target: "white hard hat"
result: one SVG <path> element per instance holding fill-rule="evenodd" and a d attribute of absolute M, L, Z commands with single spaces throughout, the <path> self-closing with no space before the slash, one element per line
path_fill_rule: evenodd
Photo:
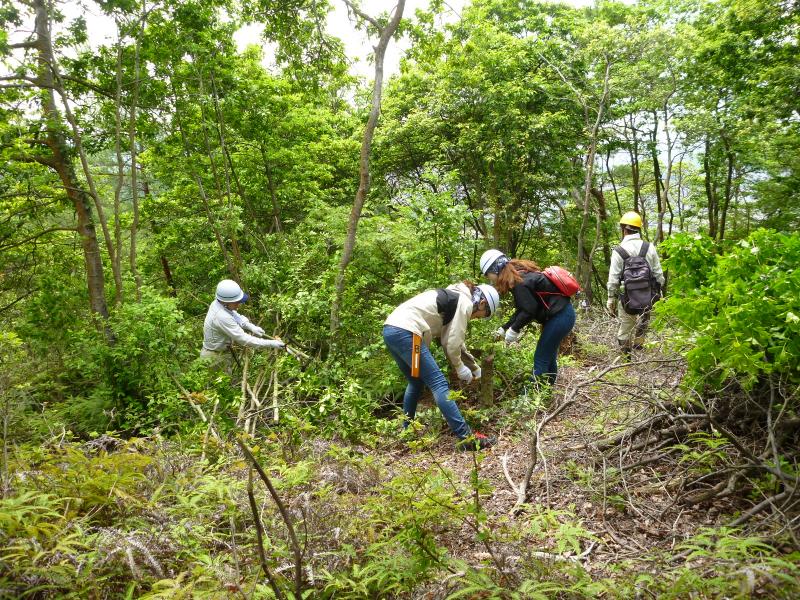
<path fill-rule="evenodd" d="M 500 298 L 498 292 L 493 286 L 486 284 L 481 284 L 477 286 L 481 291 L 486 300 L 489 311 L 489 316 L 491 316 L 497 309 L 500 303 Z"/>
<path fill-rule="evenodd" d="M 490 249 L 483 253 L 480 259 L 480 269 L 482 274 L 486 275 L 490 267 L 496 262 L 498 258 L 504 256 L 504 253 L 499 250 L 495 249 Z"/>
<path fill-rule="evenodd" d="M 240 302 L 244 300 L 246 296 L 237 282 L 229 279 L 226 279 L 219 282 L 216 289 L 216 299 L 221 302 L 225 303 Z"/>

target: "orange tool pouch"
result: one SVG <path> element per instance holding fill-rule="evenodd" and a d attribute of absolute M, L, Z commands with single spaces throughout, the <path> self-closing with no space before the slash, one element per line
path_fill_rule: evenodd
<path fill-rule="evenodd" d="M 411 375 L 413 377 L 418 378 L 420 374 L 421 348 L 422 344 L 422 339 L 420 335 L 413 333 L 412 338 Z"/>

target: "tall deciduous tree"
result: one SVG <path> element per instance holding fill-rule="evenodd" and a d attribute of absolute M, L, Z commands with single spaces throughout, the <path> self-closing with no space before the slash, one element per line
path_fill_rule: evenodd
<path fill-rule="evenodd" d="M 26 147 L 19 148 L 15 158 L 24 161 L 34 161 L 57 172 L 65 193 L 72 203 L 77 219 L 77 229 L 83 250 L 88 292 L 92 312 L 104 318 L 108 316 L 101 248 L 96 233 L 93 207 L 100 212 L 101 204 L 93 182 L 77 125 L 71 113 L 53 45 L 51 15 L 46 0 L 32 0 L 27 6 L 33 11 L 34 26 L 33 33 L 28 40 L 10 44 L 9 50 L 33 51 L 33 56 L 14 73 L 2 77 L 5 86 L 29 89 L 36 92 L 35 102 L 40 106 L 42 131 L 35 131 Z M 89 188 L 79 179 L 73 166 L 76 152 L 79 156 Z M 108 253 L 114 255 L 107 228 L 103 221 Z M 118 293 L 121 293 L 121 281 L 115 271 Z M 62 115 L 62 107 L 67 116 Z"/>
<path fill-rule="evenodd" d="M 399 0 L 387 22 L 383 23 L 361 11 L 357 6 L 348 0 L 344 0 L 350 10 L 374 28 L 378 35 L 378 42 L 374 48 L 375 76 L 373 83 L 371 107 L 363 136 L 359 167 L 359 185 L 347 225 L 347 230 L 336 280 L 334 296 L 331 307 L 330 330 L 332 337 L 336 334 L 340 324 L 339 312 L 345 285 L 345 279 L 347 268 L 352 259 L 356 238 L 357 229 L 370 184 L 370 154 L 373 137 L 380 113 L 383 87 L 383 70 L 385 53 L 389 43 L 401 21 L 406 0 Z"/>

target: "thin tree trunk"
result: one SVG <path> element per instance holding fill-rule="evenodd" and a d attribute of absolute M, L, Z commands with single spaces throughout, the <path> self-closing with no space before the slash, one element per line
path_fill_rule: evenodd
<path fill-rule="evenodd" d="M 677 139 L 673 140 L 670 133 L 670 127 L 668 107 L 668 102 L 665 102 L 664 109 L 664 128 L 667 141 L 667 153 L 666 174 L 664 178 L 664 184 L 663 191 L 665 208 L 669 215 L 667 236 L 671 236 L 673 227 L 674 217 L 670 196 L 671 192 L 671 178 L 674 164 L 673 155 L 673 146 Z"/>
<path fill-rule="evenodd" d="M 335 293 L 331 308 L 330 329 L 332 337 L 336 334 L 340 324 L 339 312 L 345 285 L 345 277 L 347 268 L 352 259 L 355 243 L 358 224 L 370 185 L 369 161 L 372 140 L 380 112 L 383 81 L 383 66 L 386 49 L 401 20 L 406 0 L 399 0 L 390 21 L 383 27 L 376 21 L 363 13 L 348 0 L 344 0 L 348 7 L 362 18 L 372 24 L 380 33 L 378 44 L 374 49 L 375 67 L 375 78 L 372 96 L 372 104 L 363 138 L 360 159 L 359 176 L 359 185 L 348 222 L 347 232 L 335 285 Z"/>
<path fill-rule="evenodd" d="M 55 101 L 53 65 L 53 51 L 49 25 L 49 19 L 46 0 L 32 0 L 35 11 L 35 30 L 36 36 L 34 44 L 38 55 L 37 85 L 42 88 L 42 99 L 43 121 L 46 125 L 47 138 L 46 143 L 52 153 L 52 159 L 42 162 L 56 171 L 75 210 L 78 222 L 77 227 L 84 255 L 91 312 L 105 318 L 109 317 L 105 296 L 104 277 L 101 253 L 96 233 L 89 194 L 81 185 L 72 166 L 67 142 L 58 125 L 62 121 Z"/>
<path fill-rule="evenodd" d="M 253 205 L 249 196 L 244 189 L 239 178 L 226 142 L 224 117 L 220 108 L 218 94 L 215 77 L 212 69 L 210 73 L 210 80 L 212 88 L 212 96 L 215 112 L 220 146 L 228 168 L 236 186 L 237 193 L 241 199 L 247 211 L 249 217 L 258 233 L 263 233 L 259 217 Z"/>
<path fill-rule="evenodd" d="M 230 183 L 230 177 L 223 158 L 223 168 L 225 188 L 223 189 L 214 158 L 214 153 L 209 139 L 208 130 L 206 126 L 206 113 L 203 104 L 206 93 L 202 73 L 202 69 L 199 65 L 197 70 L 199 86 L 200 96 L 198 103 L 201 111 L 201 119 L 203 138 L 211 169 L 218 195 L 221 199 L 223 194 L 227 200 L 228 208 L 230 213 L 233 206 L 233 201 Z M 239 273 L 241 269 L 242 261 L 237 238 L 235 232 L 237 228 L 228 226 L 226 232 L 231 244 L 231 250 L 236 272 Z"/>
<path fill-rule="evenodd" d="M 121 272 L 116 255 L 114 243 L 112 239 L 101 200 L 96 188 L 78 126 L 70 105 L 68 96 L 62 82 L 57 62 L 50 39 L 50 21 L 45 9 L 46 21 L 45 26 L 48 32 L 47 45 L 49 54 L 46 58 L 49 68 L 50 84 L 53 90 L 58 93 L 61 98 L 64 109 L 64 117 L 72 132 L 72 140 L 76 149 L 88 187 L 88 191 L 97 212 L 97 219 L 100 224 L 110 261 L 116 290 L 116 296 L 122 296 L 122 285 Z M 41 0 L 35 0 L 37 4 Z"/>
<path fill-rule="evenodd" d="M 177 297 L 177 290 L 171 270 L 167 257 L 163 254 L 159 254 L 159 258 L 166 281 L 170 289 L 169 293 L 173 297 Z M 142 187 L 143 196 L 147 199 L 150 195 L 149 184 L 145 176 L 143 176 Z M 158 234 L 158 228 L 155 222 L 152 225 L 154 233 Z"/>
<path fill-rule="evenodd" d="M 190 173 L 196 184 L 206 213 L 207 219 L 216 239 L 228 271 L 231 275 L 233 279 L 239 280 L 236 268 L 230 257 L 218 227 L 201 179 L 192 165 L 191 160 L 192 160 L 187 138 L 182 123 L 178 106 L 178 101 L 177 92 L 170 76 L 170 84 L 172 89 L 175 106 L 175 115 L 182 142 L 184 153 Z"/>
<path fill-rule="evenodd" d="M 596 246 L 596 242 L 591 252 L 585 257 L 585 264 L 581 259 L 581 250 L 585 243 L 585 238 L 591 204 L 591 192 L 598 133 L 606 107 L 609 91 L 609 81 L 611 69 L 611 63 L 607 56 L 603 84 L 603 92 L 598 104 L 596 117 L 590 132 L 590 143 L 585 165 L 586 172 L 584 185 L 583 198 L 582 220 L 578 235 L 577 243 L 579 250 L 577 276 L 589 298 L 591 303 L 591 268 L 592 254 Z M 587 125 L 589 124 L 588 111 L 588 104 L 584 108 Z"/>
<path fill-rule="evenodd" d="M 122 272 L 120 263 L 122 250 L 121 229 L 121 193 L 125 178 L 125 167 L 122 155 L 121 144 L 122 129 L 121 118 L 122 62 L 123 51 L 121 34 L 117 46 L 117 50 L 115 99 L 114 110 L 115 126 L 114 147 L 117 164 L 117 177 L 114 188 L 114 252 L 112 256 L 115 272 Z M 123 301 L 121 286 L 117 286 L 115 292 L 115 303 L 118 307 Z M 116 26 L 119 30 L 119 22 Z"/>
<path fill-rule="evenodd" d="M 270 163 L 265 149 L 261 143 L 259 143 L 259 148 L 262 156 L 265 172 L 267 179 L 273 211 L 273 222 L 276 232 L 282 232 L 282 228 L 280 216 L 280 206 L 278 200 Z"/>
<path fill-rule="evenodd" d="M 143 0 L 139 34 L 135 40 L 134 51 L 133 92 L 131 103 L 128 134 L 131 162 L 131 183 L 132 219 L 130 230 L 130 239 L 129 262 L 132 276 L 135 281 L 137 302 L 141 302 L 141 292 L 142 282 L 137 263 L 137 237 L 139 225 L 139 193 L 137 177 L 138 176 L 136 131 L 138 103 L 140 87 L 140 39 L 143 34 L 147 17 L 146 0 Z"/>
<path fill-rule="evenodd" d="M 719 240 L 722 241 L 724 239 L 727 219 L 727 215 L 732 195 L 732 186 L 735 158 L 734 154 L 731 150 L 729 140 L 723 134 L 722 138 L 725 147 L 727 168 L 725 186 L 725 193 L 719 221 Z"/>
<path fill-rule="evenodd" d="M 611 149 L 610 146 L 607 152 L 605 161 L 607 174 L 612 185 L 612 189 L 614 196 L 618 212 L 618 217 L 621 217 L 622 213 L 619 197 L 612 171 L 609 164 L 610 160 Z"/>
<path fill-rule="evenodd" d="M 638 139 L 633 116 L 631 114 L 631 119 L 632 145 L 628 147 L 630 157 L 633 192 L 633 199 L 634 203 L 633 210 L 639 212 L 641 199 L 640 176 L 639 160 L 638 143 Z"/>
<path fill-rule="evenodd" d="M 602 189 L 592 188 L 591 192 L 598 202 L 598 221 L 597 240 L 602 239 L 602 247 L 604 259 L 604 264 L 610 264 L 611 256 L 611 248 L 606 229 L 602 227 L 602 223 L 608 221 L 608 212 L 605 197 Z"/>
<path fill-rule="evenodd" d="M 717 224 L 718 212 L 716 194 L 713 186 L 710 168 L 710 153 L 711 149 L 710 138 L 706 135 L 705 144 L 705 150 L 703 163 L 704 167 L 704 180 L 708 206 L 709 232 L 709 237 L 716 240 L 717 232 Z"/>
<path fill-rule="evenodd" d="M 658 133 L 658 115 L 656 111 L 653 111 L 654 126 L 652 131 L 651 144 L 650 148 L 653 165 L 655 184 L 655 188 L 657 203 L 657 226 L 655 239 L 656 243 L 663 241 L 663 220 L 665 212 L 663 197 L 664 184 L 663 183 L 660 163 L 658 153 L 657 139 Z"/>

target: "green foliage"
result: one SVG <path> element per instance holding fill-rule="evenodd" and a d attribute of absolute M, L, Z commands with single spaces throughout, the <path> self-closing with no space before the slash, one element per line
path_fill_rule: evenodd
<path fill-rule="evenodd" d="M 800 234 L 784 235 L 760 229 L 732 247 L 705 269 L 705 283 L 692 271 L 680 271 L 679 267 L 708 265 L 709 253 L 707 245 L 678 243 L 683 251 L 672 253 L 667 261 L 670 266 L 675 262 L 674 275 L 677 293 L 658 305 L 662 314 L 677 317 L 684 331 L 678 342 L 691 347 L 686 356 L 689 363 L 691 380 L 695 383 L 714 387 L 731 378 L 738 379 L 746 389 L 752 388 L 763 376 L 774 375 L 795 382 L 800 381 L 800 275 L 795 266 L 800 262 Z"/>
<path fill-rule="evenodd" d="M 669 293 L 682 296 L 698 290 L 708 281 L 716 261 L 716 248 L 712 239 L 700 233 L 679 233 L 665 240 L 659 247 L 659 252 L 663 255 L 662 262 L 662 267 L 669 272 Z"/>
<path fill-rule="evenodd" d="M 92 537 L 85 532 L 79 523 L 65 517 L 63 513 L 70 500 L 45 493 L 28 491 L 13 498 L 0 499 L 0 589 L 11 597 L 46 597 L 56 589 L 69 590 L 70 598 L 78 598 L 89 589 L 89 578 L 78 578 L 80 568 L 76 561 L 83 557 L 90 557 Z M 91 570 L 91 563 L 82 565 L 85 571 Z"/>
<path fill-rule="evenodd" d="M 12 472 L 31 472 L 30 478 L 38 490 L 65 501 L 64 518 L 91 515 L 95 522 L 107 524 L 139 507 L 138 492 L 145 487 L 147 466 L 153 461 L 146 455 L 139 453 L 135 443 L 131 443 L 127 451 L 108 453 L 102 450 L 96 454 L 89 454 L 68 444 L 62 452 L 41 452 L 26 456 L 14 465 Z"/>

